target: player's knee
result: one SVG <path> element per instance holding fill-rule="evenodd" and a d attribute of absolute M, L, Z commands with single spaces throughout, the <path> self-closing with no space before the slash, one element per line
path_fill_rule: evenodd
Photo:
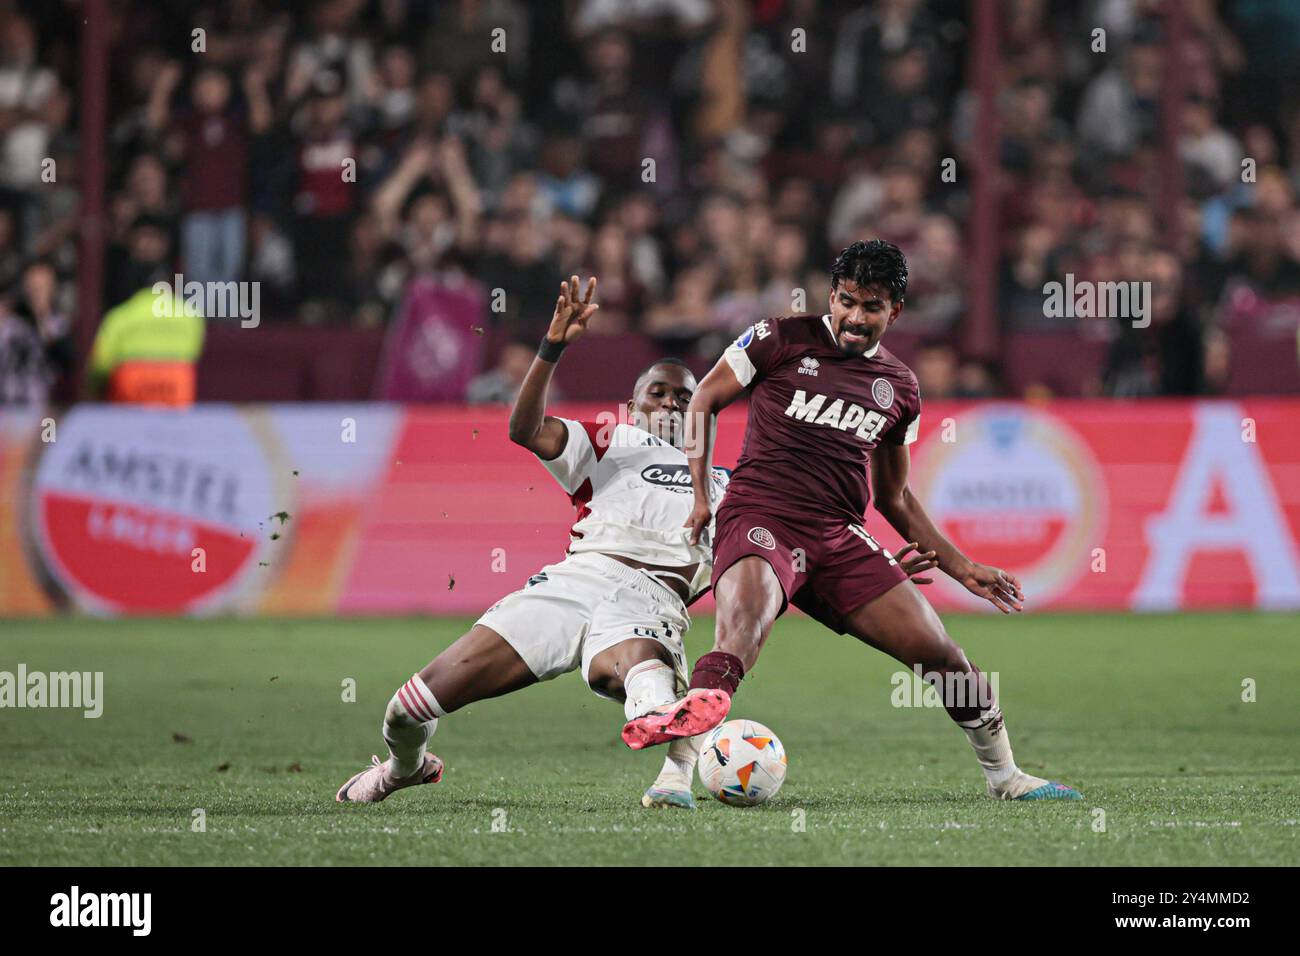
<path fill-rule="evenodd" d="M 909 666 L 919 666 L 926 671 L 939 673 L 956 672 L 964 673 L 970 670 L 970 665 L 962 649 L 949 635 L 936 614 L 928 614 L 897 621 L 889 631 L 888 644 L 895 656 Z"/>
<path fill-rule="evenodd" d="M 404 727 L 417 725 L 422 722 L 408 712 L 401 700 L 399 691 L 393 694 L 386 708 L 384 719 L 386 725 L 392 727 Z"/>
<path fill-rule="evenodd" d="M 924 658 L 919 662 L 927 671 L 965 673 L 971 671 L 971 666 L 963 650 L 941 629 L 937 634 L 930 634 L 924 641 Z"/>
<path fill-rule="evenodd" d="M 594 656 L 587 672 L 587 684 L 594 692 L 622 701 L 626 697 L 625 677 L 635 666 L 646 661 L 657 660 L 671 667 L 673 663 L 670 652 L 658 642 L 647 639 L 627 640 Z"/>
<path fill-rule="evenodd" d="M 613 669 L 597 669 L 594 664 L 587 677 L 587 682 L 590 689 L 599 694 L 619 700 L 623 699 L 625 695 L 625 690 L 622 679 Z"/>

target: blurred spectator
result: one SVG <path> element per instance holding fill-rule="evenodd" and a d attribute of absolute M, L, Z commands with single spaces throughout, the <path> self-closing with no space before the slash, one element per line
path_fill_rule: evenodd
<path fill-rule="evenodd" d="M 925 343 L 919 348 L 911 364 L 917 379 L 923 401 L 940 400 L 953 398 L 957 387 L 958 357 L 955 349 L 943 342 Z"/>
<path fill-rule="evenodd" d="M 296 281 L 295 260 L 291 241 L 281 230 L 273 217 L 265 213 L 257 213 L 251 220 L 249 232 L 249 253 L 248 278 L 260 284 L 260 305 L 270 314 L 282 316 L 293 308 Z"/>
<path fill-rule="evenodd" d="M 553 310 L 560 275 L 551 258 L 544 226 L 522 215 L 491 221 L 486 230 L 486 252 L 478 273 L 480 279 L 490 290 L 502 290 L 498 300 L 504 308 L 500 313 L 494 308 L 493 318 L 500 322 L 510 333 L 528 339 L 539 338 L 544 333 Z"/>
<path fill-rule="evenodd" d="M 792 223 L 782 223 L 774 228 L 767 245 L 762 250 L 762 265 L 766 279 L 754 310 L 754 318 L 788 314 L 792 311 L 796 290 L 803 290 L 806 311 L 819 313 L 825 303 L 809 296 L 803 286 L 803 276 L 808 264 L 808 241 L 802 229 Z M 742 321 L 735 323 L 741 327 L 750 324 Z"/>
<path fill-rule="evenodd" d="M 196 390 L 196 368 L 204 340 L 204 324 L 200 310 L 183 299 L 181 290 L 166 291 L 143 288 L 106 313 L 96 333 L 88 368 L 92 395 L 121 403 L 186 407 L 194 403 Z"/>
<path fill-rule="evenodd" d="M 475 377 L 468 385 L 466 399 L 470 404 L 513 404 L 525 376 L 536 354 L 537 346 L 536 342 L 510 341 L 502 350 L 495 367 Z M 553 382 L 549 388 L 549 400 L 554 401 L 562 400 L 562 393 Z"/>
<path fill-rule="evenodd" d="M 696 265 L 683 268 L 673 283 L 671 299 L 650 309 L 646 314 L 643 326 L 645 331 L 670 352 L 676 351 L 687 352 L 701 337 L 715 329 L 713 302 L 718 276 L 717 267 L 707 260 Z"/>
<path fill-rule="evenodd" d="M 71 325 L 58 298 L 58 275 L 50 263 L 37 260 L 24 269 L 14 302 L 7 297 L 0 299 L 0 404 L 17 404 L 46 405 L 54 396 L 58 383 L 71 373 L 73 364 Z"/>
<path fill-rule="evenodd" d="M 574 31 L 580 36 L 609 28 L 652 27 L 665 20 L 672 29 L 687 29 L 702 26 L 712 17 L 712 4 L 705 0 L 581 0 L 573 24 Z"/>
<path fill-rule="evenodd" d="M 376 124 L 381 131 L 401 130 L 413 120 L 417 104 L 415 83 L 416 77 L 416 60 L 414 55 L 407 47 L 394 42 L 383 49 L 375 78 L 375 91 L 372 105 Z"/>
<path fill-rule="evenodd" d="M 25 256 L 16 218 L 10 209 L 0 206 L 0 288 L 7 288 L 16 281 L 21 272 Z"/>
<path fill-rule="evenodd" d="M 1036 223 L 1020 231 L 1011 255 L 1003 261 L 1000 278 L 999 298 L 1004 326 L 1010 332 L 1073 324 L 1073 319 L 1060 319 L 1048 316 L 1045 307 L 1045 284 L 1059 280 L 1052 257 L 1054 250 L 1052 231 L 1048 226 Z"/>
<path fill-rule="evenodd" d="M 930 64 L 924 51 L 919 46 L 908 46 L 886 56 L 882 83 L 864 103 L 866 116 L 861 132 L 862 142 L 875 145 L 892 143 L 908 126 L 932 126 L 938 124 L 944 114 L 944 106 L 930 76 Z"/>
<path fill-rule="evenodd" d="M 0 187 L 20 192 L 34 189 L 41 181 L 43 161 L 50 155 L 49 144 L 53 131 L 47 114 L 59 95 L 59 81 L 56 73 L 38 62 L 38 38 L 30 21 L 23 16 L 9 15 L 0 34 L 0 135 Z"/>
<path fill-rule="evenodd" d="M 530 57 L 530 21 L 524 4 L 513 0 L 449 0 L 435 5 L 433 19 L 424 35 L 421 62 L 424 66 L 435 65 L 455 76 L 467 76 L 480 67 L 492 65 L 504 57 L 512 75 L 519 77 Z M 494 44 L 497 29 L 507 39 L 503 50 Z"/>
<path fill-rule="evenodd" d="M 966 361 L 959 366 L 952 397 L 958 399 L 987 399 L 999 395 L 999 387 L 996 377 L 987 363 L 973 361 Z"/>
<path fill-rule="evenodd" d="M 146 215 L 165 225 L 170 237 L 173 233 L 177 215 L 177 205 L 169 193 L 167 167 L 158 154 L 146 152 L 136 156 L 128 166 L 121 191 L 116 194 L 110 209 L 112 221 L 112 235 L 115 240 L 123 240 L 133 223 Z"/>
<path fill-rule="evenodd" d="M 40 407 L 48 402 L 54 382 L 54 375 L 38 332 L 32 325 L 16 315 L 4 304 L 0 302 L 0 405 L 29 405 Z"/>
<path fill-rule="evenodd" d="M 964 309 L 964 263 L 959 232 L 952 220 L 942 215 L 929 215 L 922 220 L 909 259 L 909 270 L 917 279 L 909 282 L 906 312 L 908 331 L 930 334 L 942 333 L 954 327 Z"/>
<path fill-rule="evenodd" d="M 908 73 L 920 69 L 915 63 L 899 64 L 898 59 L 909 54 L 919 54 L 925 61 L 925 69 L 929 72 L 931 65 L 951 62 L 944 33 L 931 5 L 917 0 L 883 0 L 876 4 L 862 4 L 846 13 L 838 29 L 829 78 L 829 86 L 833 102 L 841 109 L 849 109 L 872 96 L 882 83 L 882 64 L 891 64 L 896 72 Z M 942 75 L 929 73 L 935 89 L 942 98 L 949 91 Z M 919 83 L 905 80 L 903 86 L 915 89 Z M 900 78 L 896 75 L 894 81 L 896 86 Z"/>
<path fill-rule="evenodd" d="M 186 277 L 202 283 L 235 281 L 240 277 L 244 265 L 247 225 L 247 172 L 249 135 L 264 132 L 272 118 L 261 75 L 253 68 L 246 74 L 245 93 L 252 112 L 249 120 L 233 106 L 230 77 L 222 70 L 210 67 L 200 70 L 191 83 L 191 105 L 176 124 L 169 154 L 181 162 L 181 203 L 186 211 L 181 224 L 181 247 Z M 162 131 L 169 121 L 171 95 L 180 78 L 180 65 L 171 63 L 160 72 L 150 106 L 151 125 Z"/>
<path fill-rule="evenodd" d="M 308 7 L 307 33 L 293 48 L 288 61 L 287 99 L 294 101 L 316 87 L 323 75 L 336 78 L 329 95 L 338 95 L 341 105 L 354 114 L 360 112 L 375 88 L 373 49 L 369 38 L 358 33 L 354 28 L 356 19 L 366 5 L 365 0 L 322 0 Z"/>
<path fill-rule="evenodd" d="M 634 329 L 643 307 L 645 290 L 633 274 L 627 231 L 616 222 L 607 222 L 596 233 L 592 242 L 592 258 L 590 267 L 582 272 L 599 276 L 600 320 L 592 324 L 592 331 L 602 334 L 618 334 Z"/>
<path fill-rule="evenodd" d="M 453 134 L 464 144 L 474 182 L 482 192 L 484 206 L 494 211 L 500 208 L 505 193 L 518 174 L 534 167 L 538 144 L 536 130 L 524 119 L 521 98 L 508 87 L 500 71 L 494 67 L 484 67 L 474 75 L 468 108 L 451 114 L 447 119 L 445 131 Z M 558 157 L 562 175 L 581 175 L 571 149 L 568 157 Z"/>
<path fill-rule="evenodd" d="M 600 192 L 600 181 L 582 168 L 582 144 L 578 137 L 571 135 L 561 135 L 550 138 L 543 146 L 538 188 L 549 204 L 550 208 L 561 215 L 584 219 L 592 213 Z"/>
<path fill-rule="evenodd" d="M 1155 35 L 1148 31 L 1136 37 L 1132 45 L 1117 58 L 1107 57 L 1114 65 L 1106 67 L 1084 89 L 1077 122 L 1081 148 L 1097 156 L 1129 156 L 1142 141 L 1154 139 L 1157 133 L 1156 119 L 1161 67 L 1161 51 Z"/>
<path fill-rule="evenodd" d="M 297 157 L 298 179 L 294 202 L 294 241 L 298 278 L 305 301 L 318 308 L 342 302 L 346 297 L 346 284 L 339 266 L 347 255 L 350 226 L 357 206 L 356 167 L 358 152 L 353 134 L 346 123 L 346 102 L 342 75 L 332 72 L 316 73 L 300 122 Z"/>
<path fill-rule="evenodd" d="M 154 215 L 141 215 L 129 227 L 121 243 L 110 247 L 108 255 L 108 273 L 105 304 L 110 306 L 123 302 L 142 288 L 150 286 L 156 281 L 173 281 L 173 264 L 170 222 Z"/>
<path fill-rule="evenodd" d="M 1202 97 L 1190 97 L 1184 105 L 1182 121 L 1183 131 L 1180 149 L 1183 160 L 1192 171 L 1205 177 L 1209 187 L 1216 191 L 1227 188 L 1240 179 L 1242 152 L 1240 143 L 1216 123 L 1214 105 Z"/>
<path fill-rule="evenodd" d="M 1126 316 L 1118 322 L 1119 335 L 1112 343 L 1103 380 L 1104 393 L 1117 397 L 1138 397 L 1158 395 L 1189 396 L 1201 394 L 1205 388 L 1205 343 L 1200 321 L 1185 305 L 1181 264 L 1173 254 L 1155 251 L 1149 255 L 1142 271 L 1152 283 L 1151 322 L 1149 327 L 1136 329 Z"/>
<path fill-rule="evenodd" d="M 1300 294 L 1300 262 L 1290 257 L 1283 241 L 1281 225 L 1278 214 L 1252 207 L 1239 210 L 1233 219 L 1237 238 L 1232 244 L 1234 252 L 1227 264 L 1228 284 L 1246 284 L 1261 296 L 1273 298 Z"/>
<path fill-rule="evenodd" d="M 674 161 L 675 147 L 671 128 L 660 107 L 654 103 L 633 83 L 632 72 L 633 49 L 627 35 L 609 31 L 590 41 L 586 46 L 592 81 L 572 86 L 558 106 L 575 121 L 579 123 L 592 171 L 611 187 L 625 189 L 642 182 L 643 161 L 649 157 L 655 160 L 655 181 L 663 191 L 670 189 L 675 181 Z"/>

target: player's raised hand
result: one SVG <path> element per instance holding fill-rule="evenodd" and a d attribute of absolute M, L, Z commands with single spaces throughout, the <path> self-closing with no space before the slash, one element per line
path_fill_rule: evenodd
<path fill-rule="evenodd" d="M 985 565 L 975 564 L 961 582 L 970 592 L 987 600 L 1004 613 L 1019 612 L 1023 609 L 1024 594 L 1016 577 L 1000 569 Z"/>
<path fill-rule="evenodd" d="M 905 558 L 910 552 L 917 551 L 920 545 L 916 542 L 910 542 L 895 552 L 893 556 L 901 568 L 915 584 L 922 585 L 933 583 L 933 578 L 917 576 L 938 566 L 937 552 L 931 551 L 916 554 L 909 558 Z"/>
<path fill-rule="evenodd" d="M 566 282 L 562 282 L 553 317 L 546 336 L 551 342 L 570 344 L 585 333 L 590 318 L 599 307 L 593 300 L 598 280 L 593 276 L 588 280 L 585 295 L 580 298 L 579 277 L 574 275 Z"/>
<path fill-rule="evenodd" d="M 690 529 L 689 543 L 693 546 L 698 544 L 702 533 L 708 526 L 712 518 L 711 505 L 706 501 L 697 500 L 683 527 Z"/>

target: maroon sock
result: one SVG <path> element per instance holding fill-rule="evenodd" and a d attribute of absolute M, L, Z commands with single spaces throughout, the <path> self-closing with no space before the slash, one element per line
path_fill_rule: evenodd
<path fill-rule="evenodd" d="M 690 689 L 722 689 L 734 696 L 744 675 L 744 668 L 740 659 L 728 653 L 713 651 L 700 657 L 694 667 L 690 683 Z"/>

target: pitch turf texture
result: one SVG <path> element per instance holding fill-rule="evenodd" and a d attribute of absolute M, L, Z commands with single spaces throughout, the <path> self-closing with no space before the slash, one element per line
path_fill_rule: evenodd
<path fill-rule="evenodd" d="M 1187 616 L 1103 616 L 949 617 L 949 627 L 977 664 L 1000 673 L 1002 701 L 1021 767 L 1081 787 L 1085 803 L 1004 804 L 988 799 L 966 741 L 941 710 L 893 708 L 892 660 L 802 619 L 784 618 L 738 698 L 734 714 L 768 723 L 783 739 L 791 760 L 785 788 L 763 808 L 736 810 L 715 802 L 695 783 L 699 811 L 642 810 L 637 799 L 656 773 L 664 752 L 631 753 L 618 741 L 622 710 L 591 695 L 574 674 L 445 718 L 432 747 L 449 766 L 441 784 L 403 792 L 376 806 L 336 806 L 334 790 L 379 748 L 378 723 L 392 690 L 467 627 L 467 619 L 330 621 L 7 621 L 0 624 L 0 671 L 104 671 L 104 713 L 98 720 L 65 710 L 0 710 L 0 864 L 102 865 L 175 864 L 1024 864 L 1111 865 L 1294 864 L 1300 861 L 1300 692 L 1299 617 L 1207 614 Z M 688 643 L 693 657 L 704 650 L 713 622 L 702 617 Z M 1242 702 L 1244 679 L 1256 681 L 1257 702 Z M 347 677 L 356 681 L 356 703 L 342 700 Z M 196 833 L 194 810 L 202 809 L 206 830 Z"/>

